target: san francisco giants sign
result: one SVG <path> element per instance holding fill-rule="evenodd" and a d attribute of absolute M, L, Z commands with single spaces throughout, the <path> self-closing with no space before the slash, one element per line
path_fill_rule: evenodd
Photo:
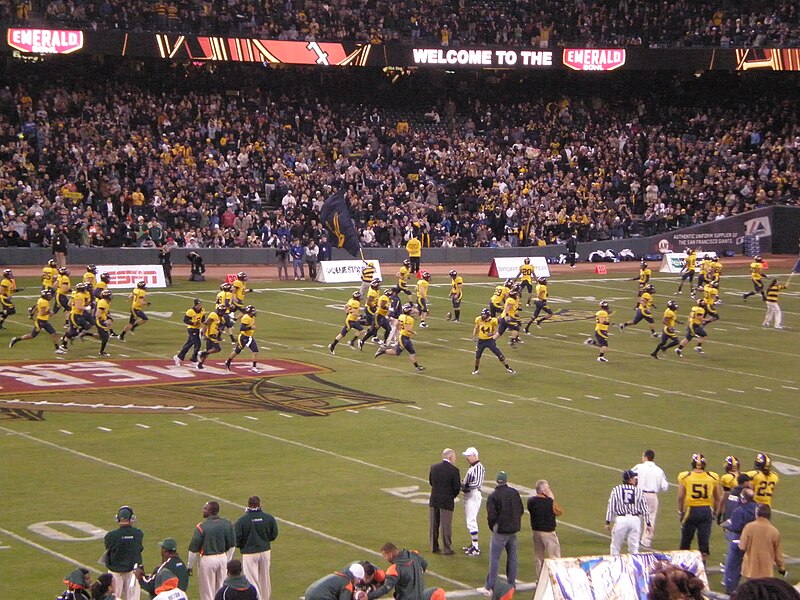
<path fill-rule="evenodd" d="M 42 420 L 42 411 L 137 413 L 229 412 L 235 411 L 274 410 L 305 416 L 325 416 L 338 411 L 384 405 L 397 401 L 325 381 L 320 375 L 331 371 L 322 366 L 291 360 L 277 359 L 259 362 L 261 373 L 251 373 L 245 365 L 234 365 L 233 371 L 207 363 L 204 370 L 176 366 L 160 360 L 109 360 L 58 362 L 33 362 L 0 364 L 0 418 L 13 419 Z"/>

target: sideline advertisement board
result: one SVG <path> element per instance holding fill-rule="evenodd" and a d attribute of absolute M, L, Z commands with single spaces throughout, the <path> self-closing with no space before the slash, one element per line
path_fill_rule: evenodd
<path fill-rule="evenodd" d="M 697 551 L 685 551 L 658 552 L 611 556 L 595 556 L 555 559 L 546 559 L 535 591 L 534 600 L 584 600 L 588 598 L 609 598 L 631 600 L 646 600 L 649 590 L 649 573 L 658 562 L 667 561 L 695 574 L 708 586 L 708 582 L 701 554 Z"/>
<path fill-rule="evenodd" d="M 316 280 L 325 283 L 338 283 L 361 282 L 361 270 L 364 266 L 364 262 L 360 260 L 338 260 L 336 261 L 323 261 L 319 263 Z M 367 259 L 367 262 L 372 263 L 376 270 L 375 277 L 382 279 L 380 264 L 378 260 Z"/>
<path fill-rule="evenodd" d="M 519 268 L 524 264 L 524 256 L 518 257 L 498 257 L 493 260 L 489 269 L 488 276 L 503 279 L 515 278 L 519 272 Z M 550 277 L 550 271 L 545 257 L 530 257 L 531 264 L 534 268 L 534 277 Z"/>
<path fill-rule="evenodd" d="M 145 281 L 148 287 L 153 288 L 165 288 L 167 287 L 162 265 L 97 265 L 97 273 L 98 278 L 103 273 L 107 273 L 111 276 L 107 288 L 112 289 L 134 288 L 139 281 Z"/>

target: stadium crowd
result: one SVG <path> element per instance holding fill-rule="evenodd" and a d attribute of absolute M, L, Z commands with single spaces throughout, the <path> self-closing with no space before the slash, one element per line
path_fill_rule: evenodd
<path fill-rule="evenodd" d="M 210 75 L 198 67 L 124 62 L 116 74 L 98 72 L 90 81 L 69 74 L 89 67 L 78 62 L 73 66 L 25 65 L 0 92 L 0 246 L 50 245 L 55 227 L 64 228 L 72 243 L 83 246 L 282 247 L 312 239 L 319 243 L 324 232 L 317 218 L 322 202 L 342 178 L 349 184 L 349 200 L 365 246 L 401 246 L 418 227 L 424 244 L 434 246 L 499 246 L 556 244 L 575 232 L 581 242 L 651 234 L 775 203 L 796 204 L 800 195 L 796 78 L 787 77 L 781 87 L 766 79 L 726 77 L 726 97 L 720 99 L 715 82 L 675 81 L 661 91 L 637 78 L 610 79 L 602 91 L 585 79 L 571 79 L 565 95 L 563 79 L 533 81 L 515 74 L 468 75 L 416 74 L 394 84 L 381 73 L 235 69 Z"/>
<path fill-rule="evenodd" d="M 746 2 L 738 0 L 655 2 L 636 2 L 632 0 L 580 0 L 572 3 L 555 0 L 430 0 L 423 1 L 352 0 L 205 0 L 196 3 L 185 0 L 44 0 L 32 3 L 28 0 L 0 2 L 2 21 L 22 22 L 38 18 L 62 26 L 86 27 L 101 30 L 114 29 L 252 35 L 290 40 L 352 40 L 380 43 L 398 40 L 449 45 L 496 44 L 520 46 L 553 47 L 561 44 L 671 46 L 796 46 L 800 37 L 800 16 L 796 0 Z"/>

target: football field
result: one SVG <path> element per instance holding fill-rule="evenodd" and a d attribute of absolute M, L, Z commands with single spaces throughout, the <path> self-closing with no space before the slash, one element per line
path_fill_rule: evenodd
<path fill-rule="evenodd" d="M 280 533 L 272 552 L 273 599 L 298 599 L 312 581 L 354 560 L 368 559 L 384 566 L 378 550 L 385 541 L 420 551 L 431 562 L 426 582 L 454 592 L 482 586 L 489 561 L 485 509 L 480 512 L 482 556 L 432 556 L 428 540 L 427 471 L 446 446 L 456 449 L 462 476 L 468 465 L 460 454 L 468 445 L 477 447 L 487 471 L 486 495 L 501 468 L 526 499 L 538 479 L 547 479 L 564 510 L 558 529 L 564 557 L 608 553 L 609 538 L 604 526 L 607 497 L 623 471 L 639 462 L 642 451 L 651 447 L 672 484 L 662 500 L 654 546 L 661 550 L 677 549 L 680 536 L 675 480 L 696 451 L 705 454 L 710 469 L 721 474 L 724 458 L 733 453 L 749 471 L 757 452 L 769 453 L 781 478 L 775 494 L 773 522 L 782 532 L 784 553 L 800 558 L 800 363 L 800 280 L 781 295 L 785 330 L 761 328 L 765 304 L 756 296 L 743 303 L 741 294 L 752 287 L 745 270 L 729 270 L 721 280 L 721 320 L 709 326 L 704 356 L 688 348 L 682 360 L 671 351 L 658 362 L 649 356 L 656 344 L 644 322 L 623 331 L 611 327 L 609 363 L 596 362 L 597 349 L 583 344 L 593 330 L 598 301 L 609 301 L 614 325 L 633 317 L 637 284 L 618 273 L 606 277 L 567 271 L 550 279 L 551 306 L 557 315 L 510 348 L 507 334 L 498 341 L 517 375 L 509 375 L 491 353 L 484 354 L 479 375 L 473 376 L 472 321 L 486 305 L 497 280 L 467 276 L 460 323 L 448 322 L 448 277 L 434 276 L 431 283 L 431 317 L 413 340 L 424 372 L 417 373 L 405 355 L 372 357 L 377 347 L 369 341 L 361 352 L 343 342 L 332 356 L 326 347 L 343 326 L 343 306 L 356 286 L 330 286 L 309 282 L 255 282 L 246 302 L 255 305 L 261 373 L 249 373 L 249 352 L 243 352 L 230 375 L 223 369 L 229 343 L 199 372 L 187 361 L 179 368 L 171 360 L 186 339 L 183 315 L 197 297 L 211 310 L 219 282 L 185 283 L 150 293 L 149 321 L 126 339 L 109 343 L 110 358 L 99 358 L 96 339 L 77 340 L 66 355 L 56 356 L 46 335 L 8 349 L 9 340 L 30 330 L 25 309 L 35 302 L 39 278 L 18 279 L 17 312 L 0 332 L 0 587 L 3 597 L 53 598 L 62 590 L 64 576 L 79 563 L 99 572 L 103 532 L 116 527 L 114 517 L 120 505 L 132 505 L 145 536 L 145 570 L 159 565 L 158 540 L 173 537 L 183 557 L 205 501 L 218 499 L 222 515 L 235 522 L 253 493 L 279 521 Z M 675 299 L 684 322 L 692 302 L 687 293 L 676 297 L 677 277 L 655 275 L 656 329 L 668 299 Z M 527 512 L 520 539 L 520 582 L 536 581 Z M 460 501 L 454 515 L 454 545 L 458 550 L 469 542 Z M 722 531 L 715 524 L 708 567 L 716 567 L 726 552 Z M 128 313 L 127 292 L 114 292 L 115 330 L 120 331 Z M 721 591 L 719 573 L 710 574 L 712 589 Z M 797 582 L 797 567 L 790 567 L 789 581 Z M 188 596 L 199 598 L 194 578 Z M 61 314 L 52 317 L 57 330 L 64 320 Z"/>

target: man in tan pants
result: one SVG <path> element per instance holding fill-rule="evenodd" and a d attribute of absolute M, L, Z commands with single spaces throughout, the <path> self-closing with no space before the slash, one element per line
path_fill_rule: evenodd
<path fill-rule="evenodd" d="M 538 480 L 535 487 L 536 493 L 529 498 L 527 505 L 531 520 L 534 552 L 534 557 L 537 568 L 537 574 L 541 574 L 544 558 L 561 558 L 560 542 L 556 533 L 556 517 L 563 514 L 561 507 L 554 499 L 554 495 L 547 480 Z"/>
<path fill-rule="evenodd" d="M 215 501 L 208 501 L 203 508 L 203 516 L 205 520 L 196 525 L 189 546 L 188 571 L 191 576 L 195 564 L 199 556 L 198 571 L 198 580 L 200 592 L 200 600 L 213 600 L 217 590 L 222 586 L 227 574 L 227 562 L 232 558 L 235 548 L 235 536 L 233 526 L 230 521 L 219 516 L 219 504 Z"/>

